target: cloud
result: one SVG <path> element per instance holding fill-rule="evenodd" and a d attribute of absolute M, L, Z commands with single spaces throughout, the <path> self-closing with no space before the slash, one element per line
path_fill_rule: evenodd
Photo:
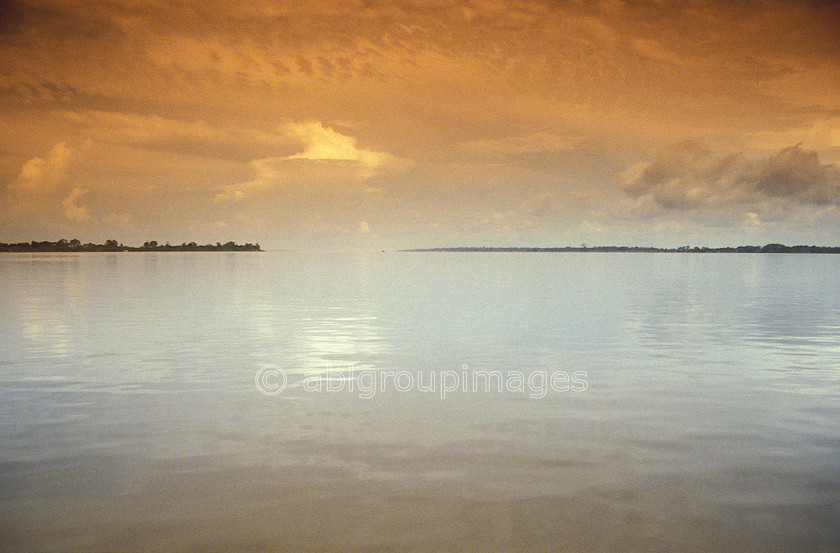
<path fill-rule="evenodd" d="M 25 221 L 29 224 L 36 224 L 59 229 L 68 222 L 77 224 L 94 222 L 95 218 L 84 199 L 91 193 L 91 188 L 77 185 L 78 172 L 91 143 L 86 141 L 77 149 L 64 142 L 56 143 L 45 156 L 32 158 L 23 164 L 16 179 L 7 186 L 5 191 L 6 201 L 0 209 L 1 215 L 11 221 Z"/>
<path fill-rule="evenodd" d="M 77 207 L 74 203 L 82 193 L 68 190 L 72 187 L 68 182 L 68 172 L 78 156 L 79 151 L 63 142 L 59 142 L 52 147 L 46 156 L 32 158 L 23 164 L 16 179 L 7 186 L 5 192 L 6 199 L 4 211 L 8 214 L 14 214 L 19 217 L 40 219 L 61 217 L 61 213 L 68 214 L 70 220 L 78 221 L 90 215 L 83 206 Z"/>
<path fill-rule="evenodd" d="M 286 136 L 294 138 L 301 144 L 303 150 L 290 156 L 262 158 L 248 162 L 254 173 L 254 178 L 246 182 L 220 186 L 214 199 L 215 203 L 237 202 L 254 193 L 273 189 L 283 185 L 293 186 L 312 185 L 319 186 L 337 183 L 360 182 L 371 178 L 387 169 L 397 169 L 407 166 L 407 161 L 386 153 L 358 148 L 356 139 L 342 134 L 316 121 L 285 124 L 281 129 Z"/>
<path fill-rule="evenodd" d="M 837 205 L 840 201 L 840 170 L 833 164 L 821 164 L 816 152 L 803 150 L 801 144 L 783 149 L 775 155 L 753 167 L 754 172 L 746 176 L 752 181 L 756 189 L 770 197 L 793 198 L 803 202 L 818 205 Z"/>
<path fill-rule="evenodd" d="M 56 143 L 45 158 L 37 157 L 31 159 L 23 165 L 17 178 L 10 187 L 13 193 L 19 196 L 24 196 L 34 192 L 43 192 L 47 189 L 52 189 L 61 183 L 64 179 L 71 160 L 75 154 L 75 150 L 64 142 Z"/>
<path fill-rule="evenodd" d="M 379 168 L 394 163 L 398 160 L 388 154 L 365 149 L 357 149 L 357 142 L 354 138 L 341 134 L 317 121 L 307 121 L 298 123 L 290 123 L 283 127 L 287 135 L 298 139 L 304 144 L 304 150 L 287 158 L 289 159 L 324 160 L 343 160 L 357 162 L 364 176 L 373 176 Z"/>
<path fill-rule="evenodd" d="M 694 142 L 680 142 L 660 152 L 653 162 L 640 162 L 629 167 L 620 175 L 623 190 L 632 197 L 650 197 L 663 208 L 685 210 L 753 203 L 775 199 L 803 204 L 822 205 L 840 205 L 840 170 L 833 164 L 824 164 L 819 161 L 817 152 L 804 150 L 801 145 L 790 146 L 765 159 L 749 160 L 739 153 L 715 153 Z"/>
<path fill-rule="evenodd" d="M 78 200 L 89 192 L 89 189 L 74 187 L 66 197 L 62 201 L 62 212 L 66 218 L 72 222 L 79 223 L 89 222 L 93 218 L 86 204 L 81 205 L 77 204 Z"/>

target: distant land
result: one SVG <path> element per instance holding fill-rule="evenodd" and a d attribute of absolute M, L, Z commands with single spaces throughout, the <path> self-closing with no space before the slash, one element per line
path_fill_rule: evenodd
<path fill-rule="evenodd" d="M 755 246 L 751 245 L 713 248 L 684 246 L 676 248 L 664 248 L 633 246 L 596 246 L 588 247 L 584 245 L 577 247 L 451 247 L 399 250 L 403 252 L 521 252 L 554 253 L 579 252 L 608 252 L 631 253 L 751 253 L 840 254 L 840 247 L 814 246 L 803 245 L 787 246 L 783 244 L 772 243 L 761 246 Z"/>
<path fill-rule="evenodd" d="M 160 244 L 156 241 L 145 242 L 142 246 L 126 246 L 114 240 L 106 240 L 104 244 L 82 243 L 76 239 L 68 240 L 62 239 L 54 242 L 46 241 L 35 241 L 9 244 L 0 242 L 0 252 L 67 252 L 71 253 L 98 252 L 163 252 L 232 251 L 262 251 L 258 243 L 254 244 L 248 243 L 241 245 L 231 241 L 223 243 L 200 245 L 194 242 L 179 244 L 181 245 Z"/>

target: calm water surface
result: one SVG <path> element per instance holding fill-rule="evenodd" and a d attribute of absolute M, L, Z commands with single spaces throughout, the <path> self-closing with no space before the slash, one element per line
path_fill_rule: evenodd
<path fill-rule="evenodd" d="M 453 253 L 203 253 L 1 254 L 0 268 L 0 550 L 9 551 L 839 551 L 840 532 L 840 255 Z M 475 373 L 502 375 L 504 389 L 471 386 Z M 558 372 L 584 383 L 563 391 L 547 385 Z M 442 395 L 445 380 L 463 385 Z"/>

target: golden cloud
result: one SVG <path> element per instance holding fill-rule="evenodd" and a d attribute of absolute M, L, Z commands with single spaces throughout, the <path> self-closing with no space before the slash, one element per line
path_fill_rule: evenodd
<path fill-rule="evenodd" d="M 386 170 L 407 167 L 407 161 L 386 153 L 358 147 L 356 139 L 342 134 L 316 120 L 285 124 L 281 129 L 286 136 L 297 139 L 303 148 L 299 153 L 283 157 L 271 157 L 253 160 L 249 164 L 254 174 L 253 180 L 240 183 L 220 186 L 214 199 L 214 203 L 239 202 L 253 193 L 271 190 L 282 186 L 313 182 L 318 185 L 364 181 Z"/>

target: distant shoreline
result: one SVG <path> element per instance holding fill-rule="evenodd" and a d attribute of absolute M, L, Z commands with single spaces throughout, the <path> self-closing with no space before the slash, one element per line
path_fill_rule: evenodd
<path fill-rule="evenodd" d="M 453 247 L 409 249 L 397 250 L 401 252 L 461 252 L 470 253 L 474 252 L 531 253 L 567 253 L 580 252 L 611 253 L 774 253 L 807 254 L 840 254 L 840 247 L 814 246 L 803 245 L 789 246 L 781 244 L 772 243 L 764 246 L 740 246 L 715 248 L 686 246 L 677 248 L 664 248 L 633 246 L 557 247 Z"/>
<path fill-rule="evenodd" d="M 0 243 L 0 252 L 5 253 L 81 253 L 104 252 L 214 252 L 263 251 L 258 243 L 237 244 L 233 242 L 200 245 L 194 242 L 184 243 L 179 245 L 159 244 L 155 241 L 146 242 L 143 246 L 126 246 L 114 240 L 108 240 L 102 244 L 87 243 L 83 244 L 76 239 L 62 240 L 54 242 L 44 241 L 40 242 L 36 241 L 7 244 L 8 243 Z"/>

